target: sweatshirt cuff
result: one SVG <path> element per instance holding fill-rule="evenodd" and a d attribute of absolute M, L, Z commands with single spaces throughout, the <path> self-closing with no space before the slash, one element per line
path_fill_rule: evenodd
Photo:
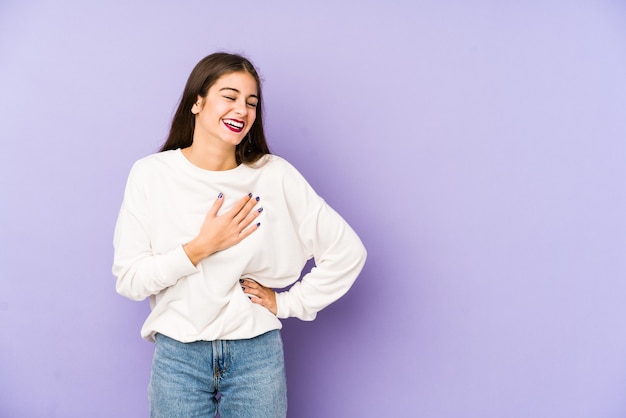
<path fill-rule="evenodd" d="M 163 277 L 175 278 L 174 283 L 169 283 L 167 284 L 172 285 L 182 277 L 194 274 L 200 270 L 192 263 L 181 245 L 179 245 L 170 253 L 170 257 L 167 258 L 167 262 L 162 265 Z"/>
<path fill-rule="evenodd" d="M 277 318 L 282 319 L 293 317 L 306 321 L 313 321 L 316 317 L 316 313 L 308 313 L 304 307 L 290 291 L 285 291 L 276 293 L 277 314 Z"/>
<path fill-rule="evenodd" d="M 287 305 L 287 293 L 286 291 L 284 292 L 277 292 L 275 296 L 276 296 L 277 312 L 276 316 L 281 319 L 285 319 L 289 317 Z"/>

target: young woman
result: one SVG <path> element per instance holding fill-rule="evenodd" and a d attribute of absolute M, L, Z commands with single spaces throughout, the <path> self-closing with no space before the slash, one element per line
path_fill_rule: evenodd
<path fill-rule="evenodd" d="M 149 391 L 151 417 L 213 417 L 219 412 L 222 417 L 286 417 L 287 401 L 280 318 L 295 317 L 313 321 L 316 313 L 346 293 L 362 269 L 367 252 L 350 226 L 318 196 L 298 171 L 285 160 L 269 153 L 263 129 L 261 81 L 254 67 L 244 56 L 217 52 L 201 60 L 189 76 L 168 137 L 160 152 L 137 161 L 131 169 L 115 231 L 113 268 L 118 293 L 134 300 L 150 299 L 151 311 L 140 334 L 155 344 Z M 307 260 L 313 257 L 317 266 L 297 281 Z"/>

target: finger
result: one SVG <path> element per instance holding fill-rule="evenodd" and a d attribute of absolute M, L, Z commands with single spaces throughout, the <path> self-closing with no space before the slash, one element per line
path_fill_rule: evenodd
<path fill-rule="evenodd" d="M 208 216 L 213 217 L 211 218 L 216 217 L 218 212 L 222 205 L 224 200 L 224 197 L 222 193 L 219 193 L 218 197 L 217 198 L 214 202 L 207 214 Z"/>
<path fill-rule="evenodd" d="M 248 292 L 248 291 L 255 282 L 251 280 L 247 279 L 240 279 L 240 281 L 239 281 L 244 292 Z"/>
<path fill-rule="evenodd" d="M 252 193 L 249 193 L 249 194 L 243 197 L 238 201 L 235 204 L 228 213 L 233 218 L 235 218 L 246 206 L 252 199 Z"/>
<path fill-rule="evenodd" d="M 244 290 L 244 294 L 251 300 L 257 302 L 259 302 L 263 300 L 263 295 L 259 293 L 259 292 L 252 289 L 247 288 L 245 289 Z"/>
<path fill-rule="evenodd" d="M 247 228 L 251 226 L 256 218 L 262 213 L 264 209 L 262 207 L 255 210 L 248 214 L 245 218 L 241 219 L 235 218 L 234 220 L 237 224 L 240 234 Z M 256 226 L 257 227 L 261 225 L 258 222 Z M 250 233 L 254 231 L 246 231 Z"/>
<path fill-rule="evenodd" d="M 250 287 L 246 288 L 245 293 L 251 296 L 260 301 L 263 301 L 267 299 L 267 295 L 265 293 L 263 288 L 259 286 L 260 287 Z"/>
<path fill-rule="evenodd" d="M 254 303 L 262 306 L 267 309 L 274 314 L 276 314 L 276 310 L 274 306 L 272 304 L 271 298 L 268 297 L 264 298 L 259 298 L 253 297 L 249 299 Z"/>
<path fill-rule="evenodd" d="M 275 315 L 276 315 L 276 309 L 274 293 L 272 289 L 267 288 L 256 282 L 252 280 L 248 279 L 241 279 L 240 282 L 245 293 L 253 303 L 261 305 L 267 309 Z"/>
<path fill-rule="evenodd" d="M 248 225 L 251 222 L 246 222 L 246 219 L 252 211 L 254 214 L 253 210 L 256 205 L 259 202 L 260 198 L 258 196 L 254 198 L 251 197 L 241 209 L 234 217 L 234 221 L 238 223 L 244 222 L 242 228 Z"/>
<path fill-rule="evenodd" d="M 254 303 L 266 307 L 264 301 L 261 299 L 257 297 L 252 297 L 250 300 Z"/>
<path fill-rule="evenodd" d="M 256 222 L 258 223 L 245 227 L 244 228 L 244 229 L 239 232 L 238 241 L 238 242 L 241 241 L 250 235 L 254 232 L 261 226 L 261 222 Z"/>
<path fill-rule="evenodd" d="M 242 283 L 242 288 L 246 294 L 255 296 L 259 298 L 263 296 L 263 289 L 261 285 L 254 281 L 253 280 L 245 279 Z"/>
<path fill-rule="evenodd" d="M 249 279 L 241 279 L 240 282 L 242 286 L 243 287 L 247 289 L 255 289 L 259 287 L 258 283 L 253 280 Z"/>

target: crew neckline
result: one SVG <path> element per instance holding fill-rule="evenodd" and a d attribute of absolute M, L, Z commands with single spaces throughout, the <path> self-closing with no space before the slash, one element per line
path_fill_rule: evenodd
<path fill-rule="evenodd" d="M 177 148 L 179 149 L 174 150 L 177 156 L 183 167 L 190 171 L 200 175 L 204 175 L 219 176 L 232 174 L 240 171 L 245 168 L 245 164 L 240 164 L 235 167 L 231 169 L 225 170 L 210 170 L 204 169 L 194 164 L 182 153 L 182 148 Z"/>

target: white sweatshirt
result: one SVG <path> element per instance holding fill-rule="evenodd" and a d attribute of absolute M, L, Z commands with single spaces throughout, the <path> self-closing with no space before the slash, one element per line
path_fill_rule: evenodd
<path fill-rule="evenodd" d="M 363 244 L 347 223 L 319 197 L 298 171 L 286 161 L 278 156 L 268 155 L 253 167 L 242 164 L 228 171 L 208 171 L 191 164 L 179 149 L 154 154 L 137 161 L 130 172 L 114 235 L 114 261 L 112 270 L 117 279 L 116 288 L 119 293 L 133 300 L 142 300 L 150 296 L 151 312 L 144 324 L 140 335 L 153 342 L 155 333 L 161 333 L 182 342 L 205 340 L 251 338 L 271 330 L 282 328 L 278 318 L 297 317 L 304 320 L 313 320 L 318 312 L 346 293 L 362 269 L 367 255 Z M 181 246 L 197 235 L 208 211 L 220 192 L 224 194 L 224 202 L 220 214 L 230 209 L 235 202 L 248 193 L 261 197 L 257 207 L 263 207 L 263 211 L 257 219 L 261 227 L 234 247 L 212 254 L 194 267 Z M 238 280 L 242 278 L 250 278 L 267 287 L 278 289 L 291 288 L 276 294 L 278 312 L 276 316 L 260 305 L 252 303 L 244 293 Z M 305 263 L 313 256 L 316 266 L 298 281 Z"/>

